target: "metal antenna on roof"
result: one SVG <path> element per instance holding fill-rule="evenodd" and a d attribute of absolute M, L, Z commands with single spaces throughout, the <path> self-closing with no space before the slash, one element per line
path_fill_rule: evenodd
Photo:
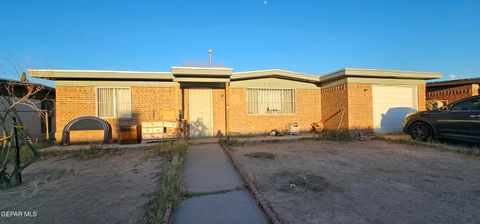
<path fill-rule="evenodd" d="M 209 58 L 209 67 L 212 67 L 212 51 L 213 53 L 212 49 L 210 49 L 208 50 Z"/>
<path fill-rule="evenodd" d="M 454 74 L 450 74 L 450 76 L 449 74 L 450 80 L 454 80 L 455 79 L 455 75 Z"/>

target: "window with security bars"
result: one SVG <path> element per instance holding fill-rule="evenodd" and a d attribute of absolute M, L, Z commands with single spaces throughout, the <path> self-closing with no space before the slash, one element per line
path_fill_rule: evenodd
<path fill-rule="evenodd" d="M 98 117 L 111 118 L 131 118 L 131 95 L 130 88 L 97 88 L 97 111 Z"/>
<path fill-rule="evenodd" d="M 247 113 L 250 115 L 280 115 L 295 114 L 296 110 L 296 102 L 295 89 L 285 89 L 263 88 L 247 88 Z"/>

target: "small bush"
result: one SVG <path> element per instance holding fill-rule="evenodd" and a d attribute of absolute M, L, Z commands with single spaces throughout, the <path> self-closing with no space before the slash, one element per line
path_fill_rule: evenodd
<path fill-rule="evenodd" d="M 252 152 L 254 153 L 249 153 L 245 154 L 245 156 L 253 158 L 262 159 L 268 159 L 272 160 L 275 159 L 275 155 L 273 153 L 269 152 Z"/>
<path fill-rule="evenodd" d="M 184 141 L 170 141 L 166 142 L 158 143 L 151 147 L 152 150 L 158 152 L 160 156 L 164 156 L 170 158 L 168 159 L 172 159 L 174 155 L 179 155 L 177 156 L 183 157 L 186 153 L 188 148 L 188 144 Z"/>
<path fill-rule="evenodd" d="M 225 149 L 225 148 L 229 148 L 237 144 L 238 142 L 238 140 L 234 138 L 230 137 L 225 137 L 227 138 L 223 138 L 219 140 L 219 145 L 220 143 L 221 147 Z"/>
<path fill-rule="evenodd" d="M 20 160 L 22 164 L 26 162 L 32 158 L 33 156 L 33 151 L 29 148 L 26 146 L 22 146 L 20 149 Z M 13 149 L 12 152 L 11 161 L 14 162 L 15 160 L 14 158 L 16 149 Z"/>
<path fill-rule="evenodd" d="M 321 140 L 338 141 L 352 141 L 353 139 L 349 132 L 347 131 L 325 131 L 319 135 L 319 139 Z"/>

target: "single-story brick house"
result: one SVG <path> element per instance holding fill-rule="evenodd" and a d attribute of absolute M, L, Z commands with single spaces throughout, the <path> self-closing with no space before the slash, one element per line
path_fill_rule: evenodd
<path fill-rule="evenodd" d="M 441 73 L 369 69 L 346 68 L 321 76 L 312 75 L 276 69 L 239 72 L 233 72 L 232 68 L 214 67 L 172 67 L 170 72 L 106 71 L 80 70 L 53 70 L 33 69 L 29 70 L 31 77 L 55 80 L 56 84 L 57 139 L 61 136 L 60 130 L 70 121 L 78 117 L 88 115 L 100 117 L 112 124 L 115 138 L 118 124 L 124 123 L 139 124 L 143 122 L 170 121 L 175 122 L 181 117 L 187 120 L 190 127 L 192 136 L 214 136 L 221 133 L 256 134 L 265 133 L 275 129 L 284 130 L 289 123 L 298 122 L 301 131 L 309 131 L 312 123 L 324 120 L 325 129 L 336 130 L 372 130 L 380 132 L 400 131 L 403 116 L 412 111 L 425 109 L 425 90 L 426 80 L 443 77 Z"/>
<path fill-rule="evenodd" d="M 467 97 L 479 95 L 480 78 L 473 78 L 471 79 L 463 79 L 443 81 L 435 82 L 431 82 L 427 83 L 426 87 L 427 95 L 427 100 L 437 100 L 441 101 L 445 104 L 453 103 L 454 102 Z"/>

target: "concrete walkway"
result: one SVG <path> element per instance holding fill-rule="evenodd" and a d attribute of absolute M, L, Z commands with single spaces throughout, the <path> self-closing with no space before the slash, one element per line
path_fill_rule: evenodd
<path fill-rule="evenodd" d="M 264 223 L 268 223 L 263 213 L 256 204 L 249 192 L 245 190 L 239 177 L 221 148 L 218 144 L 203 144 L 191 146 L 186 157 L 186 162 L 184 172 L 184 183 L 187 190 L 192 193 L 202 194 L 200 196 L 192 197 L 182 202 L 176 209 L 173 219 L 173 223 L 184 224 L 195 223 L 199 224 L 206 223 Z"/>
<path fill-rule="evenodd" d="M 184 185 L 189 192 L 198 193 L 205 193 L 228 190 L 232 190 L 242 186 L 241 180 L 235 170 L 234 170 L 227 157 L 217 142 L 212 144 L 208 144 L 194 145 L 189 147 L 189 151 L 186 157 L 186 162 L 184 172 Z"/>

